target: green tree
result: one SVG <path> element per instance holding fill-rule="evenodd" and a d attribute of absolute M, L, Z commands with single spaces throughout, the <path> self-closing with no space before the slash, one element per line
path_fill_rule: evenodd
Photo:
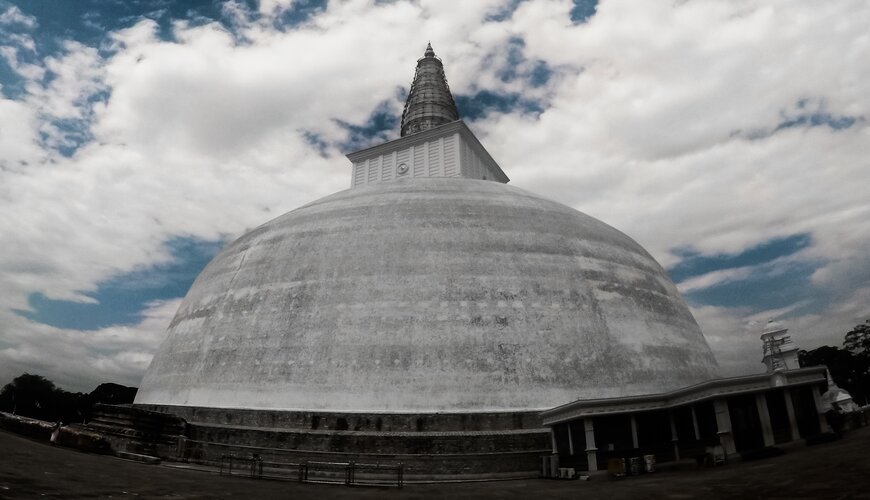
<path fill-rule="evenodd" d="M 844 348 L 855 355 L 862 356 L 870 356 L 870 318 L 863 323 L 858 325 L 857 325 L 850 331 L 846 333 L 844 341 Z"/>
<path fill-rule="evenodd" d="M 861 404 L 867 404 L 870 399 L 870 319 L 849 331 L 845 336 L 842 348 L 824 346 L 808 351 L 803 350 L 798 353 L 800 366 L 811 366 L 826 365 L 836 384 L 851 394 L 855 402 Z"/>
<path fill-rule="evenodd" d="M 42 376 L 25 373 L 14 379 L 0 390 L 0 411 L 11 413 L 47 421 L 80 422 L 90 419 L 93 405 L 98 403 L 113 404 L 131 404 L 135 397 L 138 388 L 111 383 L 101 384 L 89 394 L 69 392 L 56 387 L 54 383 Z"/>
<path fill-rule="evenodd" d="M 54 384 L 43 376 L 25 373 L 17 377 L 2 389 L 0 399 L 2 403 L 2 410 L 33 418 L 45 420 L 54 420 L 57 416 L 57 389 Z"/>

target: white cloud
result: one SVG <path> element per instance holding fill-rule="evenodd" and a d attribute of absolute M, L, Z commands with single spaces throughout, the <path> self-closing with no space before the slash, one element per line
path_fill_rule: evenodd
<path fill-rule="evenodd" d="M 870 275 L 870 208 L 864 187 L 870 183 L 870 111 L 869 9 L 864 2 L 653 2 L 603 1 L 587 24 L 572 25 L 569 0 L 524 1 L 505 22 L 482 22 L 504 2 L 336 2 L 295 29 L 275 30 L 270 22 L 294 3 L 289 0 L 261 1 L 259 21 L 236 2 L 224 7 L 240 33 L 234 34 L 218 24 L 174 26 L 174 42 L 159 40 L 155 22 L 146 20 L 112 34 L 108 54 L 75 42 L 19 72 L 29 81 L 25 98 L 0 98 L 0 225 L 6 244 L 0 258 L 2 366 L 41 367 L 61 384 L 117 375 L 132 384 L 170 317 L 165 313 L 128 329 L 106 329 L 97 334 L 54 329 L 24 320 L 8 310 L 27 307 L 27 297 L 36 291 L 58 299 L 86 301 L 101 279 L 171 258 L 162 243 L 174 234 L 205 238 L 239 233 L 306 202 L 349 186 L 350 166 L 334 145 L 347 135 L 334 119 L 363 124 L 374 107 L 385 100 L 397 114 L 396 88 L 409 84 L 415 63 L 429 39 L 443 60 L 454 93 L 517 92 L 550 105 L 541 116 L 494 112 L 471 125 L 517 186 L 552 197 L 604 220 L 635 238 L 666 266 L 677 261 L 674 248 L 692 247 L 705 254 L 732 253 L 777 237 L 809 232 L 813 243 L 800 257 L 823 263 L 812 279 L 837 300 L 813 317 L 787 318 L 809 344 L 836 336 L 831 332 L 870 313 L 858 290 Z M 755 311 L 701 307 L 694 309 L 726 373 L 747 369 L 746 355 L 761 344 L 744 326 Z M 525 79 L 502 80 L 509 38 L 524 39 L 522 74 L 540 59 L 554 71 L 548 83 L 533 89 Z M 805 112 L 857 118 L 852 127 L 838 131 L 824 125 L 775 130 L 780 123 Z M 57 120 L 84 123 L 91 138 L 69 158 L 55 149 L 76 140 Z M 681 285 L 687 292 L 749 271 L 732 270 L 695 278 Z M 327 142 L 326 157 L 306 142 L 303 132 L 313 132 Z M 0 18 L 35 28 L 9 8 Z M 107 342 L 117 348 L 96 355 L 96 342 Z M 26 43 L 2 54 L 13 62 Z"/>
<path fill-rule="evenodd" d="M 36 18 L 25 14 L 17 6 L 12 5 L 0 14 L 0 26 L 5 26 L 16 25 L 28 29 L 35 29 L 38 25 Z"/>
<path fill-rule="evenodd" d="M 138 324 L 127 326 L 114 326 L 97 330 L 83 331 L 56 328 L 28 321 L 8 311 L 0 311 L 0 318 L 6 326 L 0 344 L 0 380 L 9 380 L 25 372 L 47 375 L 67 390 L 89 392 L 102 382 L 111 381 L 136 387 L 164 335 L 165 330 L 181 300 L 176 300 L 151 303 L 142 313 L 142 319 Z"/>
<path fill-rule="evenodd" d="M 870 287 L 853 290 L 843 296 L 831 307 L 821 313 L 795 315 L 793 311 L 798 310 L 807 303 L 800 303 L 779 309 L 754 312 L 746 308 L 730 308 L 710 306 L 696 306 L 691 309 L 716 356 L 724 376 L 763 372 L 766 368 L 761 363 L 762 352 L 761 333 L 768 321 L 788 318 L 782 322 L 798 349 L 810 350 L 825 345 L 841 347 L 846 333 L 867 318 L 870 301 Z"/>
<path fill-rule="evenodd" d="M 755 266 L 743 266 L 745 267 L 732 268 L 714 271 L 687 279 L 677 284 L 678 290 L 683 294 L 717 285 L 743 280 L 752 275 L 755 270 Z"/>
<path fill-rule="evenodd" d="M 9 41 L 14 42 L 14 45 L 6 45 L 0 46 L 0 56 L 13 71 L 24 79 L 30 81 L 41 80 L 45 73 L 45 69 L 39 65 L 21 62 L 18 56 L 20 49 L 28 49 L 33 42 L 28 36 L 20 36 L 13 38 L 11 36 Z"/>

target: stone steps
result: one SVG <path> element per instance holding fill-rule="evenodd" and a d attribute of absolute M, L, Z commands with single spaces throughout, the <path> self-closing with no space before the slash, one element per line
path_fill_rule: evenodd
<path fill-rule="evenodd" d="M 92 419 L 86 426 L 87 430 L 101 434 L 110 443 L 114 453 L 171 458 L 176 454 L 179 438 L 183 437 L 186 427 L 185 421 L 172 415 L 145 410 L 124 405 L 105 405 L 99 404 L 94 407 Z"/>

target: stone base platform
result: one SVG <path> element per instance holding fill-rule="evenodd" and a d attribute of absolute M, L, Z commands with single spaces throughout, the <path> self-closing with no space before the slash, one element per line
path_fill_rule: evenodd
<path fill-rule="evenodd" d="M 90 431 L 100 434 L 108 442 L 115 453 L 123 452 L 172 459 L 177 455 L 186 430 L 186 424 L 184 420 L 173 415 L 162 412 L 156 412 L 125 405 L 114 405 L 98 404 L 94 406 L 92 419 L 85 427 Z"/>
<path fill-rule="evenodd" d="M 138 405 L 133 410 L 169 415 L 186 421 L 184 435 L 180 437 L 175 455 L 161 458 L 218 466 L 223 456 L 247 458 L 257 455 L 265 462 L 278 463 L 332 462 L 354 462 L 389 466 L 402 464 L 406 482 L 502 479 L 540 476 L 541 456 L 551 452 L 549 430 L 543 427 L 537 412 L 398 414 L 307 412 L 168 406 Z"/>

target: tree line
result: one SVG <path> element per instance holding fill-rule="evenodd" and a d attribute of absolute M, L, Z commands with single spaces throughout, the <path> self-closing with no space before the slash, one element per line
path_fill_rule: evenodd
<path fill-rule="evenodd" d="M 809 351 L 803 350 L 798 352 L 799 362 L 802 367 L 811 366 L 826 365 L 833 379 L 837 385 L 851 394 L 855 403 L 861 405 L 866 405 L 870 400 L 870 319 L 846 333 L 842 347 L 823 346 Z"/>
<path fill-rule="evenodd" d="M 25 373 L 13 379 L 0 390 L 0 411 L 46 421 L 70 423 L 82 423 L 90 420 L 93 406 L 98 403 L 111 404 L 129 404 L 133 402 L 138 388 L 111 383 L 102 383 L 89 393 L 72 393 L 57 387 L 53 382 L 42 376 Z"/>

